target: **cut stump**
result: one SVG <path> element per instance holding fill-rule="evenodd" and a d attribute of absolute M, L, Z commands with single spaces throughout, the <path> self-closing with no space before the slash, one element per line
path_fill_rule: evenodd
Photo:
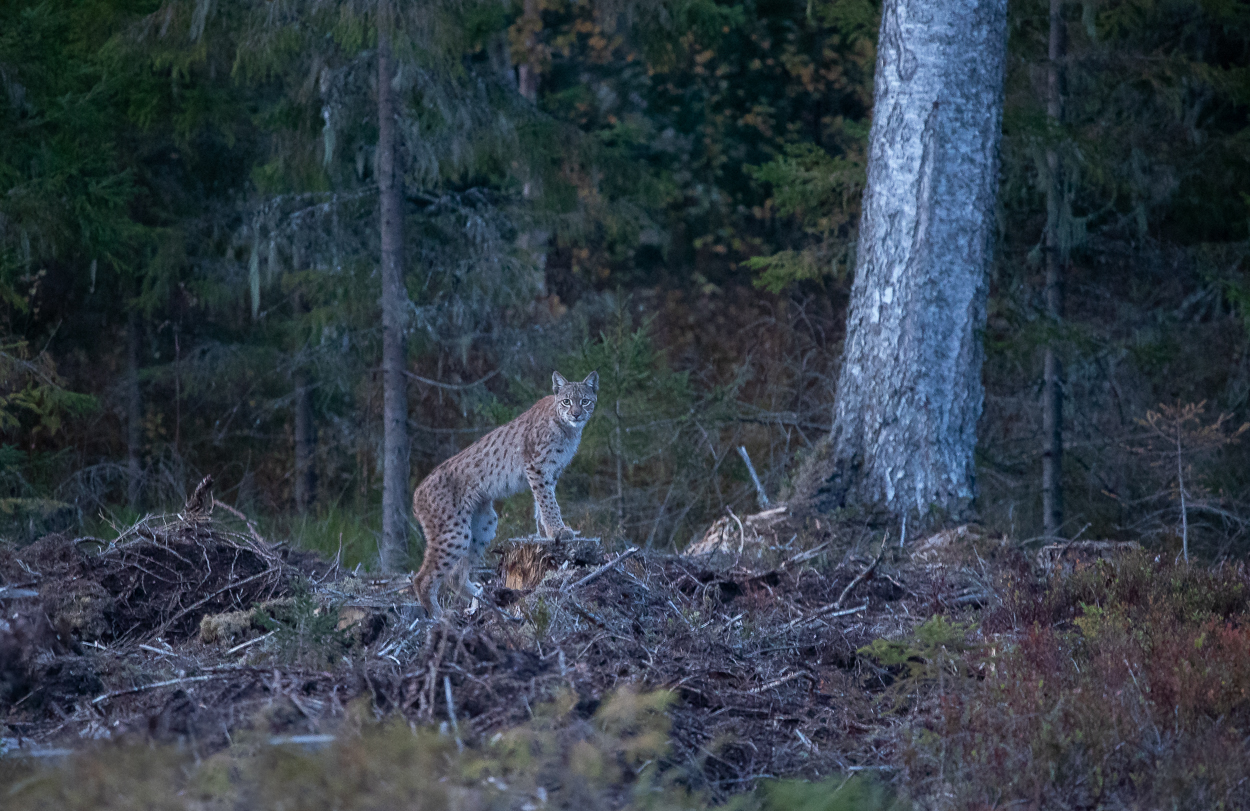
<path fill-rule="evenodd" d="M 558 541 L 538 536 L 529 536 L 509 539 L 499 544 L 496 550 L 501 555 L 500 572 L 502 585 L 507 589 L 528 590 L 535 588 L 548 572 L 558 568 L 565 563 L 581 566 L 599 565 L 602 561 L 603 556 L 600 538 L 584 538 L 578 537 L 568 540 Z"/>

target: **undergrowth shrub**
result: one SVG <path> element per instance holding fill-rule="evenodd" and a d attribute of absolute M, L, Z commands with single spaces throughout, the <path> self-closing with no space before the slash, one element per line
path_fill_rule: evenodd
<path fill-rule="evenodd" d="M 939 613 L 917 627 L 906 640 L 877 639 L 857 652 L 884 668 L 891 679 L 884 695 L 896 710 L 906 707 L 926 688 L 942 680 L 944 676 L 957 678 L 967 674 L 967 659 L 962 654 L 974 646 L 969 637 L 975 626 L 971 623 L 952 622 Z"/>
<path fill-rule="evenodd" d="M 273 633 L 272 657 L 283 664 L 321 668 L 336 662 L 350 646 L 351 640 L 350 632 L 338 627 L 339 613 L 337 606 L 321 607 L 307 589 L 297 587 L 289 605 L 278 617 L 261 610 L 256 611 L 257 622 L 267 631 Z"/>
<path fill-rule="evenodd" d="M 1250 612 L 1243 568 L 1196 569 L 1140 553 L 1114 562 L 1102 561 L 1040 586 L 1019 582 L 1006 589 L 1007 603 L 983 625 L 995 631 L 980 648 L 970 648 L 969 678 L 949 683 L 933 697 L 934 714 L 914 728 L 904 755 L 909 780 L 927 793 L 950 798 L 952 807 L 1003 807 L 1017 802 L 1039 807 L 1230 808 L 1250 804 L 1250 645 Z"/>

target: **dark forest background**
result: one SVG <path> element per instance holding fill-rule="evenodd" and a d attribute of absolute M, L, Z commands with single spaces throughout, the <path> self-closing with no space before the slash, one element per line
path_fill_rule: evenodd
<path fill-rule="evenodd" d="M 552 369 L 577 378 L 597 368 L 603 382 L 598 413 L 560 489 L 570 524 L 586 532 L 679 548 L 728 509 L 740 515 L 760 506 L 738 446 L 749 454 L 770 497 L 782 498 L 804 452 L 828 429 L 854 252 L 871 104 L 878 8 L 871 0 L 523 0 L 435 0 L 401 7 L 396 52 L 405 207 L 412 480 L 546 393 Z M 17 519 L 68 504 L 89 531 L 177 505 L 202 474 L 213 473 L 219 498 L 306 544 L 367 562 L 375 558 L 380 509 L 382 419 L 375 36 L 371 5 L 350 0 L 51 0 L 0 4 L 0 504 Z M 1065 534 L 1178 547 L 1183 478 L 1191 545 L 1209 558 L 1246 552 L 1250 501 L 1247 448 L 1230 430 L 1250 417 L 1250 196 L 1250 7 L 1232 0 L 1091 0 L 1067 4 L 1066 94 L 1062 125 L 1046 120 L 1047 3 L 1012 1 L 1004 136 L 979 451 L 980 512 L 987 527 L 1023 540 L 1041 534 L 1042 347 L 1057 345 L 1066 367 Z M 1066 318 L 1046 317 L 1042 261 L 1048 147 L 1060 151 Z M 528 494 L 504 504 L 502 533 L 526 533 L 532 525 Z"/>

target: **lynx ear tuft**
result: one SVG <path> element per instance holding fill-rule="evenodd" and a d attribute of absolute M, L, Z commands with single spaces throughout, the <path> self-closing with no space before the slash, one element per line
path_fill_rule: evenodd
<path fill-rule="evenodd" d="M 568 382 L 558 371 L 554 371 L 552 376 L 553 386 L 553 393 L 558 394 L 561 388 L 565 386 Z"/>
<path fill-rule="evenodd" d="M 592 371 L 583 381 L 593 392 L 597 393 L 599 388 L 599 377 L 597 371 Z"/>

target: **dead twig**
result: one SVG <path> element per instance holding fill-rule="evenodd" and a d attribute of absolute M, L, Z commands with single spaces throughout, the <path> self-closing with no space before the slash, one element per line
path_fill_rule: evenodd
<path fill-rule="evenodd" d="M 447 710 L 458 751 L 464 752 L 464 745 L 460 735 L 455 709 L 452 690 L 449 676 L 444 675 L 443 681 Z"/>
<path fill-rule="evenodd" d="M 726 510 L 728 513 L 738 525 L 740 532 L 740 542 L 738 552 L 740 554 L 744 551 L 745 545 L 745 531 L 743 523 L 733 511 L 730 507 L 726 506 Z"/>
<path fill-rule="evenodd" d="M 883 540 L 878 554 L 871 564 L 848 584 L 837 599 L 832 605 L 834 609 L 840 608 L 843 601 L 853 589 L 871 575 L 883 558 L 884 552 L 888 538 L 888 533 L 887 537 Z"/>
<path fill-rule="evenodd" d="M 868 602 L 861 605 L 848 609 L 836 610 L 836 604 L 831 604 L 824 607 L 790 622 L 786 627 L 788 629 L 798 625 L 819 619 L 827 619 L 851 615 L 868 609 Z"/>
<path fill-rule="evenodd" d="M 816 681 L 811 674 L 804 670 L 799 670 L 788 675 L 747 691 L 748 694 L 758 694 L 777 687 L 799 678 L 806 678 L 814 682 Z"/>
<path fill-rule="evenodd" d="M 217 500 L 214 495 L 212 502 L 214 506 L 219 506 L 226 510 L 244 522 L 248 529 L 253 539 L 262 544 L 267 545 L 267 542 L 261 537 L 252 521 L 246 515 L 236 508 Z"/>
<path fill-rule="evenodd" d="M 750 477 L 755 488 L 761 509 L 765 510 L 769 509 L 770 505 L 769 500 L 746 449 L 744 445 L 739 445 L 737 449 L 747 468 Z"/>
<path fill-rule="evenodd" d="M 562 591 L 567 593 L 582 587 L 593 581 L 622 562 L 640 551 L 638 547 L 633 547 L 620 554 L 612 561 L 601 566 L 577 582 L 563 588 Z"/>

